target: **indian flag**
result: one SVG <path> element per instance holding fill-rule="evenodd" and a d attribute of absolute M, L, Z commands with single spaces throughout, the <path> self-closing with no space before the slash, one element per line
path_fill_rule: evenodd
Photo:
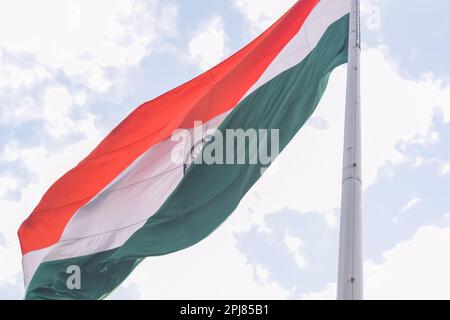
<path fill-rule="evenodd" d="M 234 211 L 245 194 L 261 176 L 262 164 L 248 164 L 193 163 L 188 166 L 173 160 L 174 149 L 179 148 L 179 142 L 173 139 L 173 133 L 181 129 L 194 132 L 199 121 L 206 129 L 224 133 L 229 129 L 279 129 L 279 149 L 283 150 L 315 110 L 326 87 L 329 76 L 333 69 L 347 62 L 348 48 L 350 0 L 300 0 L 272 26 L 251 43 L 223 62 L 192 80 L 138 107 L 125 119 L 81 162 L 52 185 L 32 213 L 23 223 L 18 231 L 23 255 L 23 268 L 27 299 L 98 299 L 106 297 L 123 281 L 144 258 L 172 253 L 194 245 L 209 235 Z M 192 147 L 181 151 L 186 158 L 192 155 Z"/>

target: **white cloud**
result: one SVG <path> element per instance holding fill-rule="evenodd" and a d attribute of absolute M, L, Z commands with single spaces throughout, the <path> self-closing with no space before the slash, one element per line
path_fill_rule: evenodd
<path fill-rule="evenodd" d="M 262 282 L 263 283 L 269 283 L 270 274 L 269 270 L 258 264 L 256 264 L 254 268 L 255 268 L 255 274 L 258 280 Z"/>
<path fill-rule="evenodd" d="M 234 0 L 234 5 L 238 11 L 242 13 L 251 25 L 253 29 L 253 33 L 257 33 L 263 31 L 284 14 L 291 6 L 295 4 L 296 0 L 280 0 L 276 1 L 268 0 Z"/>
<path fill-rule="evenodd" d="M 218 63 L 225 57 L 227 52 L 226 45 L 227 37 L 224 28 L 223 20 L 220 16 L 216 16 L 200 26 L 199 30 L 189 43 L 189 50 L 191 57 L 194 61 L 202 70 L 206 70 Z"/>
<path fill-rule="evenodd" d="M 24 295 L 24 292 L 22 283 L 22 279 L 20 274 L 17 274 L 9 278 L 2 281 L 0 279 L 0 296 L 2 300 L 14 300 L 23 299 Z"/>
<path fill-rule="evenodd" d="M 8 90 L 12 90 L 17 89 L 21 87 L 28 87 L 37 82 L 42 81 L 49 78 L 49 74 L 47 70 L 41 66 L 27 67 L 22 66 L 7 62 L 2 56 L 1 49 L 0 52 L 0 73 L 3 75 L 0 79 L 0 87 Z"/>
<path fill-rule="evenodd" d="M 334 210 L 330 210 L 330 211 L 324 213 L 325 220 L 330 228 L 332 229 L 336 229 L 338 226 L 338 215 Z"/>
<path fill-rule="evenodd" d="M 362 0 L 361 3 L 361 19 L 365 22 L 365 26 L 370 30 L 377 30 L 381 28 L 382 27 L 381 22 L 381 17 L 382 17 L 381 13 L 381 9 L 379 5 L 378 6 L 378 1 L 366 0 Z"/>
<path fill-rule="evenodd" d="M 90 89 L 103 92 L 109 88 L 111 80 L 104 73 L 105 67 L 124 67 L 136 64 L 153 49 L 153 46 L 163 34 L 173 34 L 177 10 L 171 2 L 167 4 L 154 0 L 145 2 L 137 0 L 110 0 L 66 2 L 54 0 L 34 2 L 19 0 L 0 3 L 0 47 L 11 52 L 30 53 L 43 66 L 48 68 L 62 70 L 70 77 L 79 77 L 81 83 L 89 85 Z M 29 84 L 38 74 L 46 74 L 39 70 L 16 70 L 12 67 L 8 67 L 10 76 L 9 85 Z"/>
<path fill-rule="evenodd" d="M 336 300 L 337 292 L 337 287 L 336 283 L 329 283 L 331 284 L 327 284 L 326 288 L 324 290 L 317 292 L 315 292 L 304 294 L 301 297 L 302 300 Z"/>
<path fill-rule="evenodd" d="M 45 128 L 53 137 L 61 137 L 62 135 L 72 133 L 93 134 L 97 137 L 100 133 L 95 126 L 95 116 L 91 113 L 89 113 L 86 109 L 82 118 L 75 120 L 71 117 L 71 113 L 76 107 L 79 111 L 83 110 L 86 98 L 85 95 L 79 93 L 72 95 L 69 92 L 64 86 L 49 86 L 44 94 L 43 103 L 43 111 L 39 118 L 45 121 Z"/>
<path fill-rule="evenodd" d="M 14 178 L 10 177 L 4 177 L 0 176 L 0 197 L 2 197 L 6 192 L 10 190 L 14 190 L 17 186 L 17 182 Z"/>
<path fill-rule="evenodd" d="M 69 115 L 73 102 L 72 96 L 69 93 L 66 88 L 62 87 L 53 87 L 48 89 L 44 96 L 43 106 L 43 116 L 46 120 L 47 128 L 53 135 L 58 136 L 69 132 L 73 130 L 73 123 Z"/>
<path fill-rule="evenodd" d="M 384 253 L 384 260 L 382 264 L 376 264 L 372 262 L 366 262 L 366 283 L 367 287 L 366 294 L 368 299 L 450 299 L 450 294 L 448 290 L 450 283 L 450 276 L 448 272 L 450 268 L 450 256 L 446 253 L 450 244 L 450 228 L 442 228 L 434 226 L 426 226 L 420 228 L 411 240 L 402 242 L 393 249 Z"/>
<path fill-rule="evenodd" d="M 407 203 L 401 208 L 401 212 L 406 212 L 411 210 L 417 207 L 417 205 L 421 202 L 421 198 L 417 197 L 413 197 L 412 199 L 407 202 L 409 203 Z"/>
<path fill-rule="evenodd" d="M 300 269 L 307 267 L 308 263 L 306 259 L 303 255 L 302 252 L 303 247 L 304 249 L 304 244 L 303 240 L 299 237 L 294 237 L 286 233 L 284 238 L 284 242 L 294 259 L 297 265 Z"/>
<path fill-rule="evenodd" d="M 0 110 L 0 125 L 16 125 L 24 123 L 27 121 L 40 118 L 42 115 L 41 109 L 34 98 L 26 94 L 14 101 L 14 105 L 5 101 Z"/>
<path fill-rule="evenodd" d="M 126 71 L 139 62 L 162 42 L 162 38 L 178 34 L 176 25 L 178 8 L 174 1 L 110 0 L 66 2 L 51 0 L 32 2 L 20 0 L 15 2 L 0 1 L 0 90 L 5 99 L 0 110 L 0 125 L 19 125 L 30 120 L 43 120 L 47 131 L 55 137 L 70 133 L 82 133 L 94 125 L 94 117 L 86 107 L 86 103 L 91 95 L 105 92 L 124 82 L 126 78 Z M 68 84 L 61 84 L 61 70 L 77 86 L 77 90 L 69 89 Z M 110 67 L 118 68 L 120 76 L 112 77 L 106 74 Z M 76 106 L 83 119 L 72 120 L 72 112 Z"/>
<path fill-rule="evenodd" d="M 443 175 L 450 174 L 450 163 L 445 163 L 441 164 L 441 174 Z"/>

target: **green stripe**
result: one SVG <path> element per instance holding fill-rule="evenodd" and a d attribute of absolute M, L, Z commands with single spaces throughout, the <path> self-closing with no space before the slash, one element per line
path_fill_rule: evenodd
<path fill-rule="evenodd" d="M 261 165 L 219 165 L 193 164 L 179 185 L 155 215 L 120 248 L 87 256 L 41 263 L 27 290 L 27 299 L 98 299 L 104 297 L 120 284 L 145 257 L 162 255 L 184 249 L 197 243 L 214 231 L 236 208 L 242 198 L 260 177 Z M 279 129 L 281 150 L 287 145 L 312 114 L 319 102 L 327 85 L 330 73 L 338 66 L 347 62 L 348 44 L 349 16 L 347 15 L 329 27 L 317 46 L 300 64 L 286 71 L 255 91 L 240 103 L 223 122 L 219 128 L 222 133 L 227 129 Z M 66 284 L 68 276 L 65 271 L 69 265 L 77 265 L 81 267 L 81 290 L 68 290 Z"/>

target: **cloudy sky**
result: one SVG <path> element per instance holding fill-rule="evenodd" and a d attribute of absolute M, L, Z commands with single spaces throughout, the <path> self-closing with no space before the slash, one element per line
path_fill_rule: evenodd
<path fill-rule="evenodd" d="M 0 299 L 21 299 L 24 294 L 17 229 L 53 182 L 88 154 L 113 127 L 137 106 L 188 80 L 214 65 L 249 42 L 293 4 L 295 0 L 96 0 L 38 1 L 0 0 Z M 450 44 L 449 0 L 362 0 L 363 38 L 362 71 L 364 190 L 364 258 L 365 294 L 367 298 L 450 299 L 450 147 Z M 194 247 L 168 256 L 147 259 L 111 297 L 116 299 L 215 298 L 334 299 L 336 294 L 339 213 L 346 69 L 340 66 L 333 74 L 327 91 L 316 113 L 277 160 L 277 170 L 270 170 L 250 191 L 232 217 L 211 236 Z"/>

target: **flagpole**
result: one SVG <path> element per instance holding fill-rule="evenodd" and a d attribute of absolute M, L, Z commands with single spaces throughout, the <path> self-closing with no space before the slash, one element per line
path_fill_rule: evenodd
<path fill-rule="evenodd" d="M 363 299 L 362 240 L 362 206 L 361 197 L 362 189 L 361 166 L 361 117 L 360 94 L 360 0 L 351 0 L 351 6 L 349 36 L 349 51 L 347 71 L 347 89 L 345 122 L 342 188 L 339 255 L 337 299 L 342 300 L 359 300 Z"/>

